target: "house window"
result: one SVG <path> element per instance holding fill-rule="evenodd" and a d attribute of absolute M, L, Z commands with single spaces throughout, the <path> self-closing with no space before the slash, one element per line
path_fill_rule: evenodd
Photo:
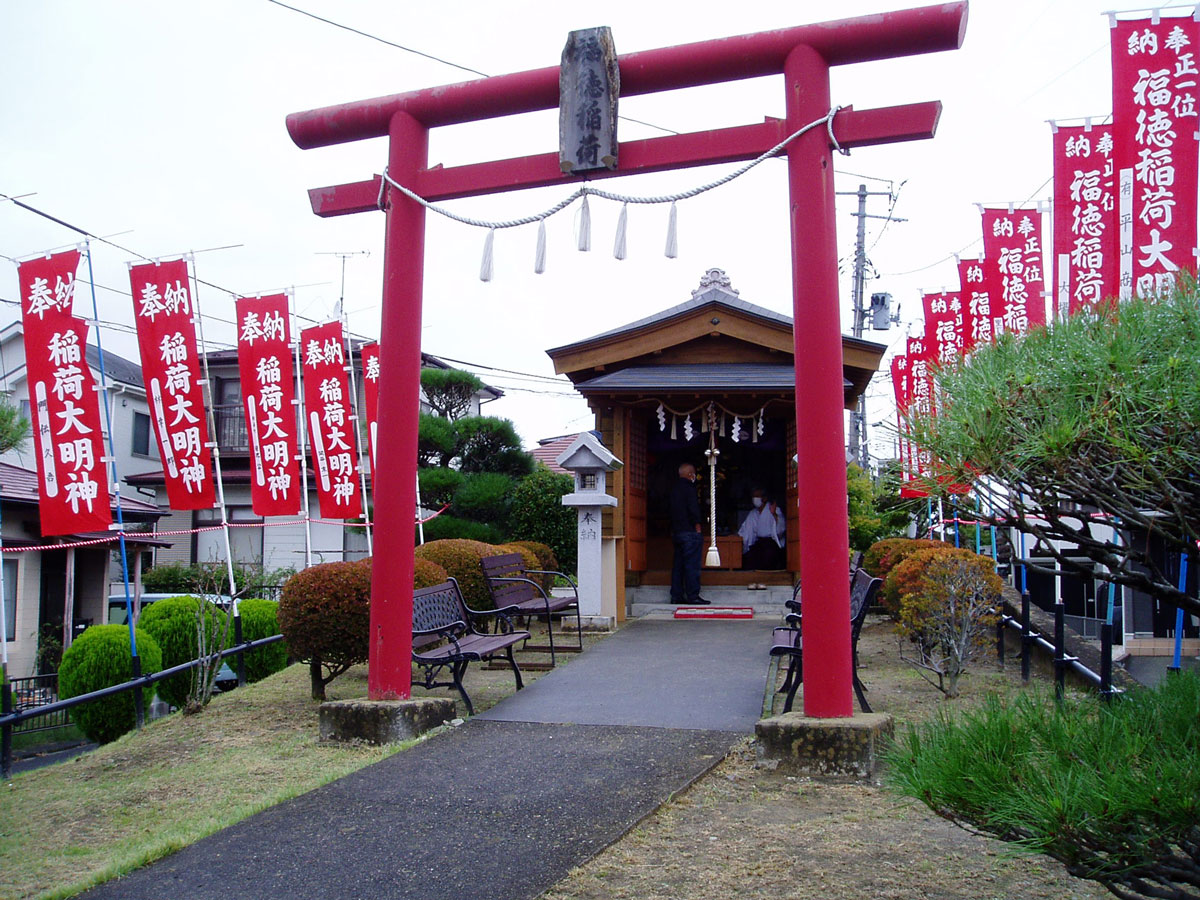
<path fill-rule="evenodd" d="M 16 598 L 17 594 L 18 561 L 14 559 L 3 560 L 3 599 L 5 615 L 6 631 L 3 639 L 7 642 L 15 641 Z"/>
<path fill-rule="evenodd" d="M 150 457 L 155 455 L 156 448 L 151 435 L 151 421 L 148 414 L 134 412 L 132 430 L 132 454 L 136 456 Z"/>
<path fill-rule="evenodd" d="M 261 565 L 263 561 L 263 529 L 238 527 L 230 529 L 230 547 L 234 563 L 238 565 Z M 195 535 L 194 563 L 216 562 L 225 560 L 224 534 L 222 530 L 212 530 Z M 261 525 L 262 519 L 254 514 L 251 507 L 230 505 L 228 509 L 229 522 L 234 523 L 249 523 Z M 198 529 L 220 524 L 220 509 L 197 510 L 193 521 Z"/>

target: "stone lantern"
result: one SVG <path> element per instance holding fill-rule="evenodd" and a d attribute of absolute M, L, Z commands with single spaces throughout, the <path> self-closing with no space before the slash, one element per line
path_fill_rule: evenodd
<path fill-rule="evenodd" d="M 574 491 L 562 498 L 563 505 L 577 508 L 577 573 L 581 617 L 595 625 L 613 625 L 616 619 L 615 548 L 613 538 L 602 538 L 602 510 L 606 507 L 617 507 L 618 499 L 606 493 L 606 475 L 624 465 L 590 432 L 583 432 L 556 460 L 558 465 L 572 473 L 574 480 Z"/>

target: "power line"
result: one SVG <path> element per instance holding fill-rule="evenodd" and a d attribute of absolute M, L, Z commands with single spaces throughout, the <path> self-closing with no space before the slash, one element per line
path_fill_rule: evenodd
<path fill-rule="evenodd" d="M 270 3 L 311 18 L 329 25 L 384 44 L 393 48 L 408 52 L 451 67 L 483 77 L 488 77 L 487 74 L 478 70 L 386 39 L 350 26 L 323 17 L 308 11 L 289 5 L 278 0 L 266 0 Z"/>
<path fill-rule="evenodd" d="M 90 231 L 23 202 L 15 197 L 0 193 L 0 200 L 8 200 L 24 210 L 46 219 L 85 237 L 103 243 L 146 262 L 154 262 L 154 259 Z M 192 272 L 196 282 L 221 292 L 235 298 L 246 294 L 231 290 L 215 283 L 196 277 Z M 235 321 L 208 313 L 203 313 L 204 317 L 219 323 L 237 327 Z M 97 287 L 127 296 L 132 296 L 128 292 L 96 283 Z M 321 321 L 295 313 L 296 319 L 320 325 Z M 191 253 L 235 247 L 242 245 L 226 245 L 199 251 L 188 251 Z M 374 340 L 366 336 L 350 333 L 350 337 L 368 340 Z"/>
<path fill-rule="evenodd" d="M 482 77 L 491 77 L 488 73 L 391 41 L 374 34 L 332 20 L 277 0 L 266 0 L 270 3 L 335 27 L 384 44 L 391 47 Z M 678 131 L 625 115 L 619 115 L 618 118 L 628 122 L 638 124 L 671 134 L 678 135 Z"/>

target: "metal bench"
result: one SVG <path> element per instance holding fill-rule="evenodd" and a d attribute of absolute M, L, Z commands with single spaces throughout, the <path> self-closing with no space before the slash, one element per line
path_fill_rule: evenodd
<path fill-rule="evenodd" d="M 468 714 L 474 715 L 473 705 L 462 680 L 469 662 L 488 660 L 502 652 L 513 670 L 517 690 L 524 688 L 521 672 L 513 656 L 513 645 L 529 639 L 529 632 L 514 630 L 510 619 L 500 611 L 475 611 L 466 606 L 456 580 L 451 577 L 446 583 L 414 591 L 413 616 L 413 661 L 423 669 L 425 688 L 455 687 L 464 700 Z M 475 619 L 495 618 L 496 624 L 492 634 L 477 630 L 474 625 Z M 438 672 L 444 668 L 449 670 L 452 681 L 435 681 Z"/>
<path fill-rule="evenodd" d="M 528 617 L 532 616 L 545 617 L 547 624 L 548 645 L 525 645 L 522 650 L 550 652 L 552 668 L 556 663 L 556 650 L 563 652 L 582 652 L 583 645 L 577 586 L 565 573 L 546 570 L 525 569 L 523 558 L 519 552 L 482 558 L 481 567 L 496 610 L 510 616 Z M 575 611 L 578 646 L 555 647 L 551 616 L 555 613 L 561 613 L 573 607 Z M 557 597 L 547 592 L 531 575 L 553 575 L 567 579 L 574 595 L 567 597 Z"/>
<path fill-rule="evenodd" d="M 786 697 L 783 713 L 791 712 L 797 690 L 802 680 L 802 602 L 798 599 L 794 599 L 786 604 L 789 609 L 786 626 L 774 628 L 763 708 L 764 717 L 773 713 L 774 693 L 784 693 Z M 860 567 L 855 572 L 850 585 L 852 672 L 853 687 L 863 712 L 872 712 L 865 696 L 865 689 L 858 675 L 857 643 L 866 615 L 882 585 L 882 579 L 872 577 Z M 780 659 L 788 658 L 788 670 L 783 685 L 776 691 L 774 686 Z"/>

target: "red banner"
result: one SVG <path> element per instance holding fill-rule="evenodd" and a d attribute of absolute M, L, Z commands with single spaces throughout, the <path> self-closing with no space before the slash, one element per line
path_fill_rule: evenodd
<path fill-rule="evenodd" d="M 361 346 L 361 358 L 363 370 L 364 396 L 364 409 L 367 426 L 368 444 L 371 472 L 377 472 L 377 429 L 379 370 L 379 346 L 377 342 Z"/>
<path fill-rule="evenodd" d="M 206 413 L 194 325 L 196 312 L 190 289 L 186 260 L 131 266 L 130 277 L 137 334 L 151 416 L 161 457 L 169 505 L 174 510 L 208 509 L 216 505 Z"/>
<path fill-rule="evenodd" d="M 308 328 L 301 332 L 304 400 L 321 516 L 328 519 L 352 519 L 363 515 L 358 481 L 357 438 L 349 402 L 350 395 L 345 367 L 343 332 L 340 321 Z"/>
<path fill-rule="evenodd" d="M 941 292 L 922 294 L 925 327 L 924 342 L 930 362 L 939 366 L 955 363 L 962 355 L 964 322 L 963 307 L 958 293 Z"/>
<path fill-rule="evenodd" d="M 301 483 L 298 461 L 298 442 L 293 360 L 290 345 L 288 299 L 285 294 L 254 298 L 240 298 L 236 301 L 239 376 L 250 456 L 251 498 L 253 511 L 260 516 L 296 515 L 301 509 Z"/>
<path fill-rule="evenodd" d="M 1111 31 L 1115 164 L 1117 175 L 1120 296 L 1149 295 L 1172 286 L 1180 269 L 1196 270 L 1197 219 L 1197 82 L 1200 78 L 1195 57 L 1200 27 L 1189 14 L 1185 17 L 1163 17 L 1159 21 L 1139 20 L 1114 21 Z"/>
<path fill-rule="evenodd" d="M 1054 212 L 1053 221 L 1054 307 L 1058 316 L 1094 307 L 1117 296 L 1117 242 L 1112 125 L 1098 126 L 1056 126 L 1053 137 Z"/>
<path fill-rule="evenodd" d="M 989 343 L 993 337 L 989 293 L 985 280 L 983 260 L 973 259 L 959 259 L 957 265 L 960 283 L 960 295 L 963 307 L 963 352 L 969 352 L 975 345 Z"/>
<path fill-rule="evenodd" d="M 39 513 L 43 537 L 107 529 L 112 520 L 98 397 L 86 356 L 88 324 L 72 315 L 74 280 L 81 254 L 74 250 L 18 264 L 23 332 L 31 415 L 39 475 Z"/>
<path fill-rule="evenodd" d="M 1032 327 L 1045 325 L 1045 291 L 1040 212 L 1035 210 L 984 209 L 982 214 L 984 257 L 984 276 L 989 295 L 993 335 L 1005 332 L 1023 334 Z"/>

